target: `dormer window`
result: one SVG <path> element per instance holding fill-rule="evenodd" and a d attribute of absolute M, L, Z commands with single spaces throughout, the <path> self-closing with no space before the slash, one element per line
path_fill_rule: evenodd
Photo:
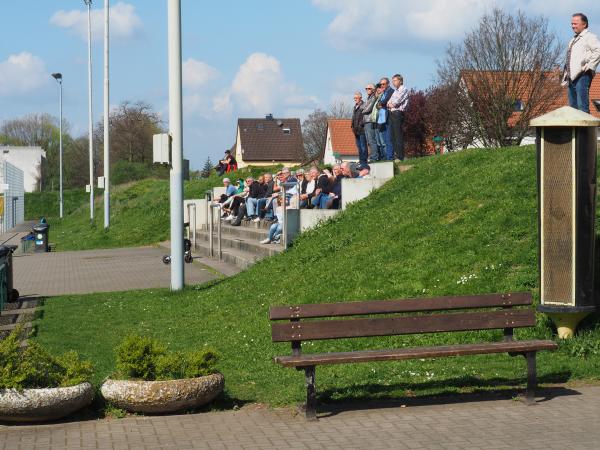
<path fill-rule="evenodd" d="M 284 134 L 291 134 L 291 129 L 289 128 L 284 128 L 282 129 L 283 133 Z"/>

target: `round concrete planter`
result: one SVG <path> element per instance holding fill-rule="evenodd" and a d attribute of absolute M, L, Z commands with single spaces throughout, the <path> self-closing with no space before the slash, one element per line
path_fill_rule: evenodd
<path fill-rule="evenodd" d="M 90 404 L 93 398 L 94 390 L 90 383 L 85 382 L 74 386 L 54 388 L 25 389 L 21 391 L 14 389 L 0 389 L 0 421 L 19 422 L 34 422 L 55 420 L 66 416 Z"/>
<path fill-rule="evenodd" d="M 208 403 L 218 396 L 224 386 L 224 378 L 222 374 L 217 373 L 211 375 L 195 378 L 159 381 L 109 380 L 105 381 L 101 388 L 101 392 L 105 399 L 118 407 L 131 412 L 150 413 L 156 414 L 174 412 L 197 407 Z"/>

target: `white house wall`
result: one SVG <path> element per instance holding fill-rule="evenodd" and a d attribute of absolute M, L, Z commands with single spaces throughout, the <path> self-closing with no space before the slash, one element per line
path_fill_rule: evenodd
<path fill-rule="evenodd" d="M 7 161 L 22 171 L 24 176 L 23 180 L 25 192 L 33 192 L 39 190 L 39 180 L 42 161 L 46 156 L 46 152 L 40 147 L 3 146 L 0 149 L 0 155 Z"/>

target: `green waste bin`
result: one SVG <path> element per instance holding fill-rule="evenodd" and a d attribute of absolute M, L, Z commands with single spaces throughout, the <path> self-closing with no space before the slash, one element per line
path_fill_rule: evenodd
<path fill-rule="evenodd" d="M 32 227 L 34 235 L 34 250 L 36 253 L 49 251 L 49 241 L 48 243 L 49 235 L 49 224 L 45 223 L 38 223 Z"/>
<path fill-rule="evenodd" d="M 6 301 L 11 302 L 16 302 L 19 298 L 19 294 L 18 290 L 14 288 L 13 252 L 19 247 L 16 245 L 0 245 L 0 260 L 4 261 L 6 276 Z"/>
<path fill-rule="evenodd" d="M 8 280 L 8 273 L 9 265 L 8 258 L 11 251 L 7 248 L 3 246 L 0 246 L 0 310 L 3 310 L 5 305 L 9 301 Z"/>

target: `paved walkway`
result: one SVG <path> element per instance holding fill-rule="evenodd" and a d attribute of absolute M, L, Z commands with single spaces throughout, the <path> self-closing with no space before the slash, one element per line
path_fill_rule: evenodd
<path fill-rule="evenodd" d="M 464 401 L 468 396 L 457 396 L 461 404 L 437 399 L 435 404 L 415 400 L 403 407 L 398 404 L 359 409 L 353 406 L 323 414 L 317 423 L 309 423 L 289 409 L 273 410 L 253 405 L 234 411 L 151 417 L 129 417 L 124 419 L 98 420 L 31 426 L 0 426 L 0 449 L 172 449 L 370 449 L 546 449 L 598 449 L 600 445 L 600 387 L 589 386 L 574 388 L 555 388 L 543 390 L 536 406 L 528 406 L 510 399 L 489 398 L 485 401 L 478 397 L 476 401 Z"/>
<path fill-rule="evenodd" d="M 32 253 L 17 255 L 13 258 L 14 264 L 14 284 L 22 296 L 47 296 L 153 288 L 170 287 L 170 266 L 163 264 L 161 258 L 169 250 L 161 247 L 144 247 L 116 249 L 38 253 Z M 191 264 L 185 264 L 185 284 L 196 284 L 208 281 L 217 277 L 214 271 L 197 261 Z"/>

